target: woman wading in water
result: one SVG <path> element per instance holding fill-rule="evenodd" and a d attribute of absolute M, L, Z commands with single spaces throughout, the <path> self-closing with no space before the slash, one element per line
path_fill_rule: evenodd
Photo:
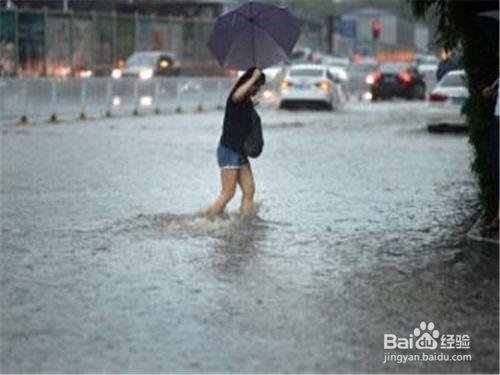
<path fill-rule="evenodd" d="M 229 201 L 234 197 L 237 182 L 242 190 L 242 197 L 240 209 L 240 216 L 245 217 L 252 213 L 255 184 L 249 161 L 243 150 L 243 144 L 251 129 L 251 117 L 254 110 L 252 99 L 265 83 L 265 75 L 259 70 L 255 68 L 250 68 L 239 79 L 228 96 L 226 104 L 222 135 L 217 150 L 217 158 L 221 176 L 221 191 L 215 202 L 207 211 L 207 216 L 211 219 L 221 215 Z"/>

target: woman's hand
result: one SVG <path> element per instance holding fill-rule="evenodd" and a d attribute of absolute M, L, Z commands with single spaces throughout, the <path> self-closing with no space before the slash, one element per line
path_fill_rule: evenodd
<path fill-rule="evenodd" d="M 253 71 L 252 78 L 255 80 L 259 78 L 261 76 L 262 72 L 257 68 Z"/>
<path fill-rule="evenodd" d="M 492 87 L 488 86 L 484 88 L 483 88 L 482 92 L 482 96 L 486 98 L 491 98 L 495 96 L 495 91 Z"/>

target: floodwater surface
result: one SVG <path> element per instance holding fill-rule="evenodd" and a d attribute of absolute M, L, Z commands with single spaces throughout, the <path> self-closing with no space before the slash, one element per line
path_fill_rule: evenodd
<path fill-rule="evenodd" d="M 374 103 L 351 102 L 338 112 L 324 112 L 262 110 L 265 144 L 263 155 L 252 163 L 256 181 L 256 214 L 242 221 L 238 216 L 239 192 L 224 217 L 210 222 L 202 214 L 219 192 L 219 174 L 215 155 L 223 113 L 217 112 L 99 120 L 65 124 L 4 127 L 2 135 L 2 213 L 0 367 L 5 372 L 498 372 L 498 256 L 470 249 L 463 237 L 478 215 L 476 183 L 469 167 L 472 154 L 465 136 L 429 135 L 425 130 L 425 104 L 404 102 Z M 434 323 L 441 333 L 470 335 L 470 348 L 448 352 L 473 355 L 471 361 L 384 363 L 384 333 L 407 337 L 422 321 Z"/>

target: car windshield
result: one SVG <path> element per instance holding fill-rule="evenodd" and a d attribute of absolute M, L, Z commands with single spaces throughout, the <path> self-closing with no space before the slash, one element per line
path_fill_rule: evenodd
<path fill-rule="evenodd" d="M 419 71 L 436 71 L 437 69 L 437 65 L 433 64 L 422 64 L 424 65 L 419 65 L 418 68 Z"/>
<path fill-rule="evenodd" d="M 345 69 L 341 67 L 337 66 L 329 66 L 328 69 L 331 73 L 332 72 L 338 73 L 343 72 L 345 73 Z"/>
<path fill-rule="evenodd" d="M 409 66 L 407 64 L 397 63 L 389 63 L 387 64 L 382 64 L 380 67 L 380 71 L 384 73 L 395 73 L 402 72 L 407 70 Z"/>
<path fill-rule="evenodd" d="M 342 60 L 342 59 L 327 57 L 326 56 L 323 60 L 323 63 L 327 65 L 333 66 L 344 67 L 348 66 L 348 61 Z"/>
<path fill-rule="evenodd" d="M 293 52 L 290 58 L 292 60 L 305 60 L 308 56 L 309 55 L 308 51 L 304 50 L 297 50 Z"/>
<path fill-rule="evenodd" d="M 292 69 L 289 74 L 290 76 L 295 77 L 319 77 L 323 76 L 323 70 L 319 69 Z"/>
<path fill-rule="evenodd" d="M 349 71 L 352 72 L 366 73 L 371 72 L 376 69 L 376 65 L 372 64 L 353 64 L 349 66 Z"/>
<path fill-rule="evenodd" d="M 440 84 L 441 87 L 464 87 L 465 85 L 465 76 L 461 74 L 447 74 L 442 80 Z"/>
<path fill-rule="evenodd" d="M 421 64 L 437 64 L 438 62 L 437 58 L 434 56 L 425 56 L 421 58 L 420 61 Z"/>
<path fill-rule="evenodd" d="M 137 67 L 141 66 L 148 67 L 155 67 L 156 65 L 157 59 L 157 55 L 148 54 L 144 54 L 140 53 L 142 54 L 134 54 L 127 60 L 126 65 L 128 67 Z"/>

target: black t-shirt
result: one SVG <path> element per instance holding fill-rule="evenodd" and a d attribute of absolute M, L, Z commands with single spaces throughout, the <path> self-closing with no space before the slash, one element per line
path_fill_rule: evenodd
<path fill-rule="evenodd" d="M 243 144 L 251 129 L 251 117 L 253 109 L 253 104 L 250 98 L 240 102 L 235 102 L 232 100 L 230 95 L 227 100 L 226 104 L 222 135 L 220 141 L 222 145 L 230 149 L 239 153 L 243 153 Z"/>

